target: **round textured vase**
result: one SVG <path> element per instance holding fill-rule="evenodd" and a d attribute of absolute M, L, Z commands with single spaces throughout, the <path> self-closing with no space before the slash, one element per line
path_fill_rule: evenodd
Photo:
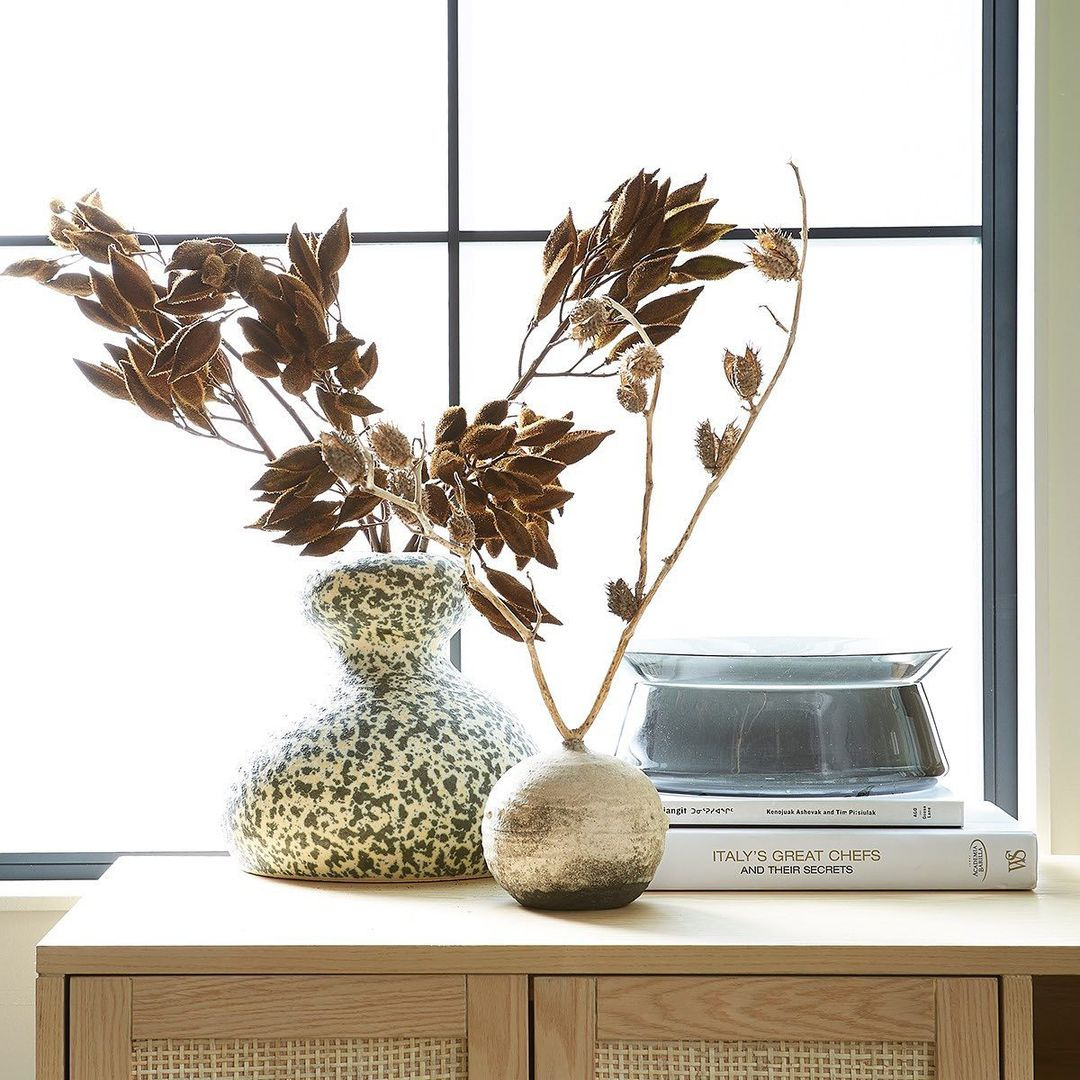
<path fill-rule="evenodd" d="M 651 881 L 663 852 L 668 822 L 656 789 L 640 770 L 611 756 L 591 753 L 579 742 L 567 742 L 559 750 L 533 755 L 507 772 L 493 788 L 484 812 L 483 829 L 484 851 L 491 871 L 499 885 L 525 907 L 557 910 L 605 909 L 621 907 L 635 900 Z"/>
<path fill-rule="evenodd" d="M 453 879 L 486 876 L 479 826 L 485 799 L 499 776 L 536 748 L 513 716 L 503 706 L 467 681 L 446 657 L 449 638 L 462 622 L 465 603 L 460 564 L 449 558 L 421 554 L 375 555 L 319 572 L 309 579 L 305 599 L 309 615 L 341 656 L 340 677 L 327 702 L 261 750 L 241 770 L 230 794 L 225 820 L 231 849 L 246 871 L 274 877 L 387 881 Z"/>

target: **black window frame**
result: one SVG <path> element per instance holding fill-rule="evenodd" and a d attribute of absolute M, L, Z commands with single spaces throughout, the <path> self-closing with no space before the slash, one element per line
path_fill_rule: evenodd
<path fill-rule="evenodd" d="M 1018 811 L 1017 465 L 1016 363 L 1017 293 L 1018 0 L 982 0 L 982 220 L 980 225 L 827 227 L 809 230 L 813 239 L 978 238 L 982 249 L 982 495 L 984 775 L 985 798 L 1015 816 Z M 448 262 L 448 401 L 458 403 L 461 388 L 460 261 L 462 245 L 472 243 L 543 242 L 546 232 L 528 230 L 463 230 L 460 225 L 459 0 L 447 0 L 447 227 L 445 231 L 358 232 L 352 235 L 353 244 L 445 244 Z M 73 880 L 98 878 L 121 854 L 225 855 L 221 852 L 112 852 L 0 853 L 0 880 Z M 285 244 L 286 235 L 274 233 L 227 233 L 239 244 Z M 49 246 L 48 236 L 0 236 L 0 247 Z M 178 243 L 184 235 L 163 235 L 158 238 L 165 245 Z M 452 657 L 460 664 L 460 642 L 455 638 Z M 732 239 L 750 239 L 749 230 L 736 230 Z"/>

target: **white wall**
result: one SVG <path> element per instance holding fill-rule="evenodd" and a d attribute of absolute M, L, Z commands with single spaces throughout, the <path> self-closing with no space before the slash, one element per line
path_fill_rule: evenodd
<path fill-rule="evenodd" d="M 35 945 L 59 919 L 75 899 L 70 896 L 42 896 L 47 892 L 58 892 L 53 883 L 4 883 L 4 893 L 0 895 L 0 1080 L 34 1080 L 34 1011 Z M 10 894 L 20 890 L 38 895 L 13 898 Z"/>
<path fill-rule="evenodd" d="M 1075 703 L 1080 690 L 1076 672 L 1080 646 L 1080 256 L 1080 63 L 1080 5 L 1074 0 L 1038 0 L 1035 11 L 1034 162 L 1034 355 L 1035 359 L 1034 514 L 1036 693 L 1041 830 L 1055 853 L 1080 853 L 1080 712 Z"/>

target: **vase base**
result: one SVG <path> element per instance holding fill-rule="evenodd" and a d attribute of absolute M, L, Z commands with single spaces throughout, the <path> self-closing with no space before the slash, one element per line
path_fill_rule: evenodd
<path fill-rule="evenodd" d="M 533 891 L 513 895 L 514 899 L 524 907 L 539 910 L 565 911 L 606 910 L 624 907 L 636 900 L 646 888 L 649 882 L 636 882 L 626 885 L 592 889 Z"/>
<path fill-rule="evenodd" d="M 398 885 L 403 886 L 425 884 L 447 883 L 480 880 L 490 880 L 491 874 L 475 874 L 440 877 L 389 878 L 377 877 L 357 877 L 344 875 L 332 876 L 327 875 L 317 876 L 305 876 L 275 873 L 246 867 L 241 864 L 240 868 L 244 873 L 275 880 L 299 882 L 312 882 L 326 884 Z"/>

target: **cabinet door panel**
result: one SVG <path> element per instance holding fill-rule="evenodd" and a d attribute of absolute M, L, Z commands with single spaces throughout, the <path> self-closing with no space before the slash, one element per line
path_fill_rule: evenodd
<path fill-rule="evenodd" d="M 386 976 L 265 976 L 97 978 L 77 977 L 70 979 L 70 1080 L 255 1080 L 286 1076 L 291 1080 L 468 1080 L 467 979 L 463 976 Z M 483 1080 L 528 1080 L 505 1063 L 527 1060 L 526 982 L 523 975 L 494 987 L 486 983 L 488 1008 L 474 1011 L 477 1038 L 484 1042 L 473 1077 Z M 496 1061 L 497 1075 L 484 1062 Z"/>
<path fill-rule="evenodd" d="M 534 998 L 536 1080 L 713 1080 L 809 1080 L 827 1076 L 837 1080 L 998 1080 L 998 983 L 992 979 L 755 977 L 674 977 L 537 979 Z"/>

